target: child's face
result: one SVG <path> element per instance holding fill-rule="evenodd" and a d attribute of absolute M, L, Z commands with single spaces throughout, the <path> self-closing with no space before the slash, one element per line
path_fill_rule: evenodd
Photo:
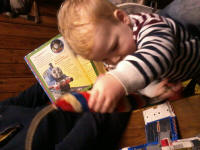
<path fill-rule="evenodd" d="M 97 25 L 94 40 L 94 46 L 92 50 L 92 53 L 89 58 L 93 60 L 106 62 L 106 63 L 115 65 L 127 55 L 133 53 L 136 49 L 135 42 L 133 38 L 133 32 L 130 27 L 128 22 L 120 21 L 120 23 L 116 24 L 113 23 L 105 20 L 101 22 L 101 23 Z"/>

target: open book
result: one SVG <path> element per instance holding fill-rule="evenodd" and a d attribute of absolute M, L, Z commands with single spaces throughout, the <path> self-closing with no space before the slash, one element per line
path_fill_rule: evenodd
<path fill-rule="evenodd" d="M 36 49 L 27 55 L 25 56 L 25 60 L 39 82 L 45 91 L 52 102 L 54 101 L 67 92 L 80 91 L 88 90 L 93 84 L 100 73 L 104 73 L 105 71 L 103 63 L 99 62 L 90 61 L 83 58 L 79 56 L 75 56 L 72 52 L 68 46 L 64 41 L 62 35 L 58 35 Z"/>

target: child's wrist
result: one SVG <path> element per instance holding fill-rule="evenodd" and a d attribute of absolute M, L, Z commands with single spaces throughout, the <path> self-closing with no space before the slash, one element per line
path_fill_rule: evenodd
<path fill-rule="evenodd" d="M 125 95 L 128 95 L 128 92 L 125 86 L 120 79 L 116 76 L 109 72 L 106 72 L 106 75 L 108 75 L 115 79 L 120 83 L 124 90 Z"/>

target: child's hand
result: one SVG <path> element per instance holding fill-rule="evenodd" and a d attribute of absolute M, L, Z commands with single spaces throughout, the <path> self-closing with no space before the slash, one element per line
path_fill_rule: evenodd
<path fill-rule="evenodd" d="M 107 75 L 100 76 L 97 80 L 92 89 L 90 94 L 89 104 L 88 104 L 90 109 L 94 110 L 95 112 L 99 112 L 104 113 L 109 112 L 109 113 L 113 112 L 118 102 L 125 94 L 125 90 L 124 88 L 118 80 L 114 77 L 112 75 L 106 74 Z"/>
<path fill-rule="evenodd" d="M 152 101 L 161 101 L 167 99 L 171 100 L 181 98 L 181 96 L 182 84 L 180 83 L 169 83 L 167 79 L 166 79 L 159 82 L 153 82 L 150 84 L 145 88 L 140 91 L 140 93 L 152 99 Z"/>
<path fill-rule="evenodd" d="M 157 97 L 159 97 L 161 99 L 168 99 L 170 100 L 177 99 L 181 98 L 181 94 L 182 88 L 183 88 L 181 83 L 170 83 L 166 80 L 164 80 L 160 82 L 157 89 Z"/>

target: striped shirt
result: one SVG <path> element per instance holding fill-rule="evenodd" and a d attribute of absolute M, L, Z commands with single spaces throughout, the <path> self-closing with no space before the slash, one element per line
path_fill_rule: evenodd
<path fill-rule="evenodd" d="M 162 79 L 166 78 L 173 82 L 184 81 L 191 78 L 195 78 L 200 77 L 200 65 L 199 38 L 191 36 L 184 28 L 176 23 L 171 19 L 162 17 L 156 14 L 151 14 L 142 13 L 138 14 L 130 15 L 131 22 L 133 27 L 133 38 L 136 40 L 137 50 L 131 55 L 126 56 L 123 60 L 119 62 L 115 69 L 109 72 L 109 73 L 118 78 L 127 91 L 127 93 L 133 92 L 137 90 L 145 88 L 149 84 L 153 81 Z"/>

